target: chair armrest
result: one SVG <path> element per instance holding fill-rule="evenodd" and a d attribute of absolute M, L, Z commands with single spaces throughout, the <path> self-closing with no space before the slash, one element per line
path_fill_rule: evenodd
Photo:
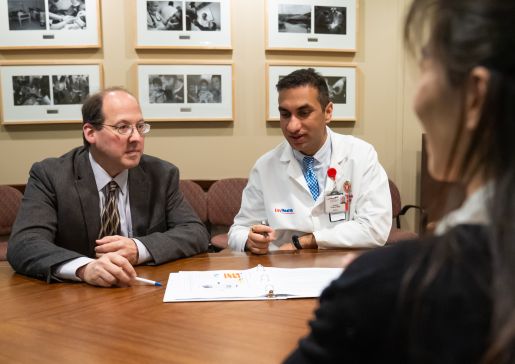
<path fill-rule="evenodd" d="M 405 215 L 409 210 L 413 208 L 419 210 L 420 212 L 420 232 L 423 233 L 426 231 L 427 222 L 428 218 L 427 213 L 423 207 L 416 205 L 406 205 L 401 208 L 401 209 L 400 213 L 396 216 L 396 225 L 400 230 L 400 217 L 401 215 Z"/>

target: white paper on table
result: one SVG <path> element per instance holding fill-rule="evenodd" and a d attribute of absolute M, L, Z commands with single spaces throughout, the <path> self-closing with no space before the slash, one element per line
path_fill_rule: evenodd
<path fill-rule="evenodd" d="M 342 273 L 343 269 L 339 268 L 278 268 L 257 266 L 251 269 L 243 270 L 190 271 L 183 271 L 176 273 L 170 273 L 163 301 L 168 302 L 195 301 L 238 300 L 260 300 L 275 299 L 319 297 L 324 288 Z"/>

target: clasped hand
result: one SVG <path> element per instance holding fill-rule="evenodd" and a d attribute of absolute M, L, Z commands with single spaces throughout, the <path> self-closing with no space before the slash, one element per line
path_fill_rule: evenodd
<path fill-rule="evenodd" d="M 107 236 L 96 241 L 95 253 L 97 259 L 78 269 L 76 274 L 80 279 L 89 284 L 104 287 L 109 287 L 113 286 L 124 287 L 130 286 L 136 275 L 133 265 L 137 264 L 138 256 L 138 250 L 135 242 L 131 239 L 126 237 L 116 235 L 114 236 Z"/>

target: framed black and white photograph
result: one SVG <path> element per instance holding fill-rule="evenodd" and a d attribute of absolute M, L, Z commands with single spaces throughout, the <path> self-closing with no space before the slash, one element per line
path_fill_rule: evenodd
<path fill-rule="evenodd" d="M 68 123 L 78 122 L 82 121 L 81 110 L 82 104 L 88 95 L 100 90 L 103 85 L 103 81 L 101 65 L 97 63 L 93 64 L 21 64 L 5 63 L 0 65 L 0 73 L 2 109 L 2 124 L 27 124 Z"/>
<path fill-rule="evenodd" d="M 139 63 L 138 68 L 138 95 L 145 120 L 154 121 L 184 121 L 188 120 L 205 121 L 213 120 L 224 121 L 233 120 L 233 87 L 232 64 L 181 64 Z"/>
<path fill-rule="evenodd" d="M 136 48 L 172 48 L 187 49 L 191 48 L 202 49 L 231 49 L 231 13 L 230 0 L 214 0 L 207 2 L 183 1 L 162 1 L 136 0 L 137 11 L 137 41 Z"/>
<path fill-rule="evenodd" d="M 99 0 L 1 0 L 0 5 L 0 49 L 28 49 L 51 48 L 97 48 L 101 46 L 101 39 L 99 5 Z"/>
<path fill-rule="evenodd" d="M 275 64 L 267 64 L 267 120 L 271 121 L 275 121 L 279 120 L 278 102 L 278 94 L 276 89 L 276 85 L 281 78 L 298 69 L 307 68 L 313 68 L 325 78 L 329 91 L 330 98 L 333 103 L 333 120 L 338 121 L 354 121 L 358 118 L 356 117 L 357 97 L 357 83 L 356 66 L 352 65 L 339 65 L 335 64 L 317 65 L 297 65 Z"/>
<path fill-rule="evenodd" d="M 357 0 L 266 0 L 266 8 L 267 50 L 284 50 L 356 52 Z"/>

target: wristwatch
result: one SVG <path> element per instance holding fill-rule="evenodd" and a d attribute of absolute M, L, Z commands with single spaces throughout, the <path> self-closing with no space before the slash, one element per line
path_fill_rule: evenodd
<path fill-rule="evenodd" d="M 300 244 L 299 237 L 297 235 L 293 235 L 292 238 L 293 245 L 297 248 L 295 249 L 303 249 L 302 245 Z"/>

